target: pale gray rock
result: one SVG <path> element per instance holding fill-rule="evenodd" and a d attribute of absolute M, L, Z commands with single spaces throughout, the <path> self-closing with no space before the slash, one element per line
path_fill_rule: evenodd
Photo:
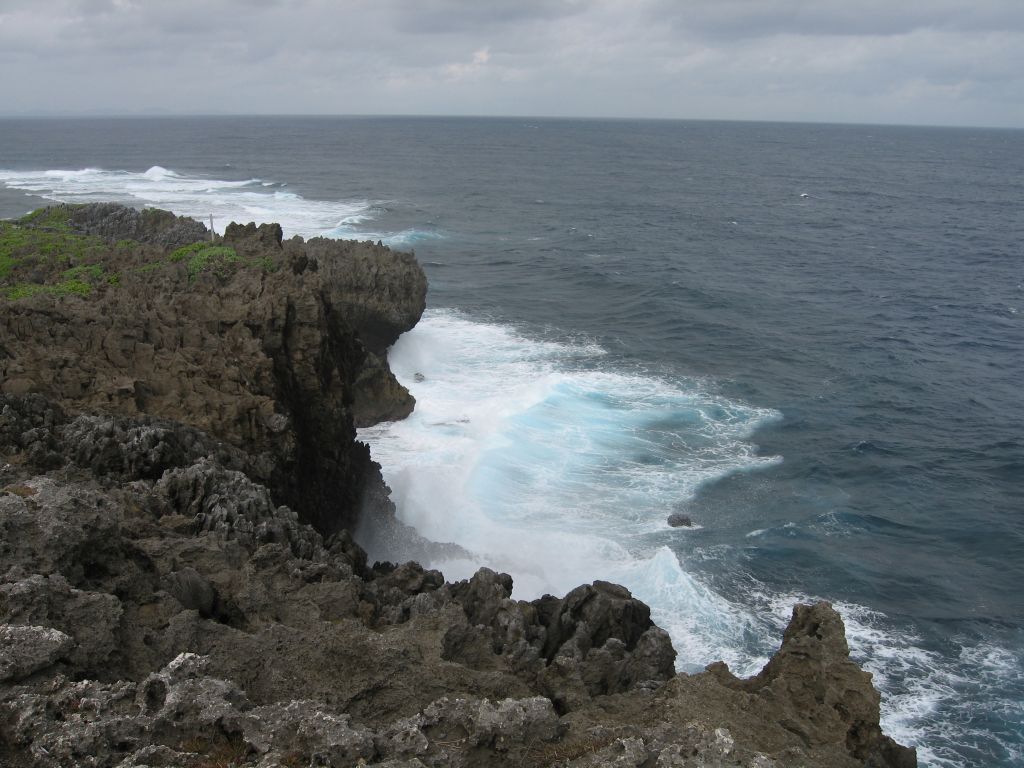
<path fill-rule="evenodd" d="M 48 627 L 13 625 L 0 625 L 0 681 L 23 678 L 50 666 L 67 654 L 74 645 L 73 639 L 62 632 Z"/>

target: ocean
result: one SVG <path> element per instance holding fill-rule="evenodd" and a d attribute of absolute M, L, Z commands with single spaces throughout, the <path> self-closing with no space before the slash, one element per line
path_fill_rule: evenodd
<path fill-rule="evenodd" d="M 279 221 L 286 234 L 370 239 L 415 252 L 431 281 L 427 314 L 390 352 L 391 366 L 419 401 L 410 419 L 363 430 L 403 517 L 429 538 L 460 543 L 473 558 L 432 564 L 454 580 L 484 564 L 513 574 L 517 597 L 530 598 L 601 578 L 623 583 L 651 606 L 656 621 L 671 633 L 685 672 L 722 658 L 738 673 L 753 674 L 777 647 L 794 602 L 828 598 L 843 613 L 853 654 L 883 692 L 883 728 L 899 741 L 916 746 L 925 766 L 1014 766 L 1024 757 L 1024 131 L 720 122 L 441 118 L 201 118 L 0 120 L 0 217 L 18 216 L 49 201 L 109 200 L 168 209 L 215 223 Z M 669 527 L 674 512 L 691 518 L 692 527 Z"/>

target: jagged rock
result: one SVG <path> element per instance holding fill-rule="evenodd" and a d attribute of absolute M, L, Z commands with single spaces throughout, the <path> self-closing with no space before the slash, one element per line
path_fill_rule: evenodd
<path fill-rule="evenodd" d="M 262 224 L 258 226 L 253 222 L 245 225 L 232 222 L 227 225 L 224 232 L 223 242 L 234 247 L 258 253 L 268 248 L 275 248 L 280 249 L 283 241 L 283 232 L 281 227 L 278 223 Z"/>
<path fill-rule="evenodd" d="M 754 681 L 737 681 L 722 668 L 694 677 L 672 676 L 672 647 L 645 607 L 623 588 L 600 582 L 532 602 L 514 600 L 511 577 L 485 569 L 455 585 L 417 564 L 365 566 L 351 559 L 352 537 L 341 531 L 327 542 L 248 476 L 207 456 L 192 459 L 199 446 L 215 445 L 183 433 L 172 461 L 135 461 L 165 439 L 136 441 L 127 453 L 98 442 L 99 462 L 82 434 L 144 435 L 147 419 L 114 417 L 112 424 L 67 418 L 39 398 L 6 397 L 0 413 L 0 440 L 21 457 L 30 445 L 41 443 L 64 464 L 41 475 L 30 463 L 8 464 L 0 508 L 0 619 L 65 634 L 70 644 L 16 685 L 0 686 L 0 765 L 41 746 L 33 766 L 148 764 L 199 766 L 210 755 L 267 768 L 294 759 L 344 765 L 356 762 L 449 766 L 544 764 L 543 755 L 596 755 L 607 764 L 642 754 L 649 765 L 857 765 L 854 749 L 879 766 L 907 766 L 900 748 L 869 738 L 877 730 L 877 702 L 868 680 L 846 657 L 841 625 L 821 609 L 800 611 L 779 656 Z M 696 715 L 729 728 L 736 749 L 722 758 L 714 728 L 686 729 Z M 145 467 L 180 460 L 192 463 L 163 469 L 159 480 L 147 479 Z M 826 684 L 838 693 L 814 700 L 814 686 Z"/>
<path fill-rule="evenodd" d="M 610 739 L 601 729 L 595 729 L 593 740 L 598 749 L 567 763 L 572 768 L 602 768 L 606 766 L 619 766 L 623 768 L 639 768 L 646 765 L 656 768 L 772 768 L 776 763 L 763 754 L 753 752 L 737 746 L 728 729 L 703 727 L 696 723 L 691 723 L 682 728 L 670 728 L 666 725 L 650 731 L 644 731 L 642 736 L 628 735 L 614 738 L 605 746 L 599 746 Z"/>
<path fill-rule="evenodd" d="M 198 611 L 201 616 L 208 618 L 212 617 L 217 598 L 217 593 L 213 586 L 200 574 L 194 568 L 186 567 L 180 570 L 173 571 L 165 577 L 164 584 L 168 592 L 186 609 Z"/>
<path fill-rule="evenodd" d="M 399 383 L 383 359 L 372 352 L 367 352 L 366 358 L 354 385 L 353 420 L 357 428 L 367 427 L 385 421 L 392 421 L 404 419 L 414 411 L 415 399 L 404 386 Z"/>
<path fill-rule="evenodd" d="M 19 679 L 50 666 L 57 660 L 66 655 L 74 645 L 72 638 L 62 632 L 48 627 L 13 625 L 0 625 L 0 682 L 12 679 Z"/>
<path fill-rule="evenodd" d="M 756 694 L 772 702 L 787 719 L 786 728 L 800 735 L 807 744 L 843 743 L 851 755 L 872 765 L 903 766 L 917 765 L 914 750 L 901 746 L 882 734 L 879 723 L 880 695 L 871 683 L 871 674 L 861 669 L 850 660 L 843 622 L 838 613 L 826 601 L 811 605 L 797 605 L 784 635 L 782 646 L 758 675 L 748 680 L 736 680 L 724 664 L 713 665 L 710 669 L 725 685 Z"/>
<path fill-rule="evenodd" d="M 292 701 L 284 706 L 274 705 L 256 708 L 249 713 L 242 730 L 247 743 L 263 754 L 271 752 L 308 754 L 315 765 L 347 766 L 372 757 L 375 751 L 373 733 L 365 727 L 352 726 L 350 716 L 327 714 L 316 701 Z"/>
<path fill-rule="evenodd" d="M 649 608 L 622 587 L 601 581 L 576 588 L 562 599 L 547 596 L 531 603 L 511 600 L 512 577 L 482 568 L 469 580 L 448 587 L 450 598 L 462 606 L 468 623 L 452 625 L 445 637 L 444 657 L 479 666 L 488 664 L 489 652 L 504 657 L 515 668 L 534 677 L 543 690 L 563 712 L 581 705 L 593 695 L 617 693 L 644 681 L 665 681 L 674 675 L 675 652 L 667 634 L 651 622 Z"/>
<path fill-rule="evenodd" d="M 558 719 L 548 699 L 540 697 L 518 700 L 508 699 L 492 703 L 487 700 L 454 699 L 442 698 L 425 709 L 423 713 L 423 726 L 429 728 L 441 728 L 448 739 L 457 734 L 475 746 L 486 746 L 505 753 L 514 745 L 546 741 L 555 738 L 559 731 Z"/>
<path fill-rule="evenodd" d="M 84 669 L 100 669 L 117 648 L 117 636 L 123 609 L 120 600 L 112 594 L 74 589 L 61 574 L 35 575 L 13 583 L 0 584 L 0 621 L 47 626 L 61 631 L 72 638 L 74 647 L 68 654 L 69 660 Z"/>
<path fill-rule="evenodd" d="M 267 488 L 253 483 L 244 473 L 227 470 L 208 459 L 184 468 L 168 470 L 154 486 L 154 494 L 165 501 L 163 514 L 178 515 L 192 519 L 196 531 L 216 531 L 227 540 L 235 540 L 252 553 L 260 544 L 279 543 L 288 545 L 296 556 L 309 559 L 322 544 L 321 537 L 307 527 L 300 525 L 296 514 L 286 507 L 275 505 Z"/>
<path fill-rule="evenodd" d="M 209 232 L 203 224 L 190 218 L 177 217 L 167 211 L 150 208 L 141 211 L 112 203 L 93 203 L 79 206 L 54 206 L 69 209 L 69 222 L 74 230 L 86 234 L 99 236 L 111 242 L 127 239 L 175 248 L 209 238 Z"/>
<path fill-rule="evenodd" d="M 412 328 L 424 311 L 427 284 L 425 275 L 411 254 L 392 251 L 385 246 L 314 237 L 305 243 L 305 254 L 309 260 L 317 262 L 321 272 L 326 270 L 325 283 L 330 286 L 332 306 L 343 315 L 370 351 L 381 356 L 400 334 Z M 285 245 L 292 246 L 294 239 Z"/>

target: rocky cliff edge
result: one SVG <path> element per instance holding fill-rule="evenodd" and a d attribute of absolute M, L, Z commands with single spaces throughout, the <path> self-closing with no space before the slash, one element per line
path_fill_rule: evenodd
<path fill-rule="evenodd" d="M 675 675 L 672 645 L 645 605 L 620 586 L 598 581 L 558 598 L 514 601 L 511 578 L 485 569 L 457 584 L 417 565 L 370 564 L 350 533 L 360 516 L 374 515 L 398 531 L 380 474 L 354 433 L 355 424 L 406 415 L 413 402 L 387 370 L 384 352 L 422 313 L 426 283 L 413 257 L 366 243 L 283 240 L 278 226 L 233 226 L 215 240 L 197 223 L 161 212 L 94 205 L 47 209 L 0 229 L 0 766 L 405 766 L 913 766 L 914 753 L 885 737 L 878 726 L 879 699 L 868 675 L 850 661 L 841 619 L 826 603 L 797 607 L 779 652 L 757 677 L 741 681 L 720 664 L 697 676 Z"/>

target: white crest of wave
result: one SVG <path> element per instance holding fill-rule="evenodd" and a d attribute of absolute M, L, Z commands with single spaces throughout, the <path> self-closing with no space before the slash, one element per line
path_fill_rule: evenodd
<path fill-rule="evenodd" d="M 451 579 L 467 578 L 482 564 L 512 574 L 517 598 L 533 598 L 546 593 L 563 594 L 581 584 L 601 579 L 622 583 L 651 606 L 655 620 L 672 634 L 682 668 L 697 669 L 719 657 L 736 663 L 742 639 L 752 632 L 750 617 L 689 574 L 666 543 L 676 534 L 664 522 L 676 503 L 691 496 L 700 483 L 771 460 L 758 457 L 746 439 L 758 423 L 775 415 L 651 376 L 606 370 L 599 347 L 528 340 L 506 326 L 470 321 L 450 311 L 429 310 L 416 328 L 400 339 L 388 355 L 393 370 L 418 399 L 415 412 L 405 420 L 360 431 L 381 465 L 402 519 L 432 540 L 455 542 L 474 554 L 472 559 L 430 563 Z M 383 550 L 370 556 L 387 558 Z"/>
<path fill-rule="evenodd" d="M 161 166 L 153 166 L 143 174 L 147 178 L 156 181 L 176 177 L 177 174 Z"/>

